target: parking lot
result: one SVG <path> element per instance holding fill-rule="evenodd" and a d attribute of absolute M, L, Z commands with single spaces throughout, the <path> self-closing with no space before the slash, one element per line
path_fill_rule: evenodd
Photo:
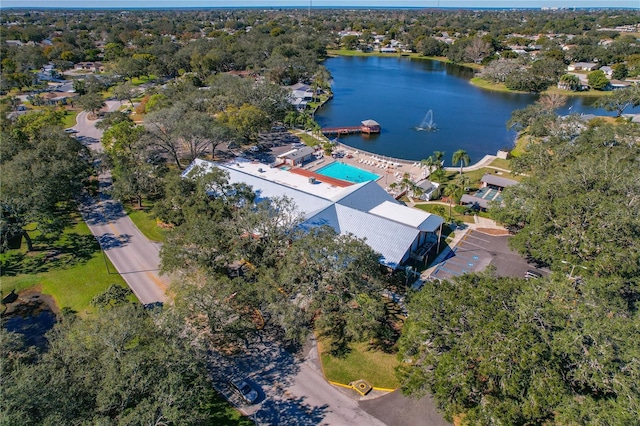
<path fill-rule="evenodd" d="M 494 266 L 497 276 L 504 276 L 524 278 L 528 271 L 532 271 L 542 275 L 547 275 L 546 271 L 538 268 L 534 265 L 529 263 L 520 255 L 508 247 L 508 236 L 493 236 L 474 230 L 470 230 L 450 253 L 436 268 L 431 274 L 430 278 L 447 279 L 467 273 L 478 272 L 482 271 L 490 265 Z"/>

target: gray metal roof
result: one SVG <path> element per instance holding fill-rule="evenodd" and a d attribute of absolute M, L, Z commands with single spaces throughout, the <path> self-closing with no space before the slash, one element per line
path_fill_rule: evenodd
<path fill-rule="evenodd" d="M 485 209 L 488 208 L 488 203 L 489 201 L 482 198 L 467 194 L 463 194 L 465 195 L 462 195 L 461 200 L 460 199 L 461 204 L 470 204 L 474 205 L 476 204 L 480 207 Z"/>
<path fill-rule="evenodd" d="M 295 160 L 303 158 L 312 154 L 315 152 L 314 148 L 308 146 L 304 146 L 304 147 L 291 151 L 282 156 L 288 159 Z"/>
<path fill-rule="evenodd" d="M 306 221 L 306 225 L 318 226 L 325 225 L 330 226 L 340 234 L 349 234 L 362 239 L 376 252 L 381 254 L 380 262 L 394 269 L 402 263 L 420 232 L 418 229 L 394 221 L 352 208 L 338 204 L 334 204 Z"/>
<path fill-rule="evenodd" d="M 487 173 L 482 177 L 481 181 L 486 183 L 490 185 L 498 186 L 499 187 L 504 188 L 515 185 L 519 182 L 514 180 L 502 177 Z"/>

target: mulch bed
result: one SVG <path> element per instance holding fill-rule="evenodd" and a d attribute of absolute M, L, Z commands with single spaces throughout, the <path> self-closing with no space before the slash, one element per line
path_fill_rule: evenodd
<path fill-rule="evenodd" d="M 490 235 L 497 236 L 511 235 L 510 234 L 508 230 L 491 228 L 476 228 L 476 231 Z"/>

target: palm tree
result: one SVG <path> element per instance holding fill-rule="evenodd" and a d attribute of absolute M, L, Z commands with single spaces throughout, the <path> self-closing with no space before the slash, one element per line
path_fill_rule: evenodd
<path fill-rule="evenodd" d="M 449 220 L 452 220 L 452 204 L 453 200 L 456 200 L 456 204 L 464 192 L 462 187 L 461 187 L 456 184 L 448 184 L 444 189 L 444 195 L 448 198 L 449 202 Z"/>
<path fill-rule="evenodd" d="M 465 150 L 460 149 L 455 152 L 454 153 L 452 157 L 452 163 L 455 164 L 459 162 L 460 164 L 460 174 L 462 174 L 463 170 L 463 163 L 465 167 L 466 166 L 470 163 L 470 158 L 468 154 Z"/>

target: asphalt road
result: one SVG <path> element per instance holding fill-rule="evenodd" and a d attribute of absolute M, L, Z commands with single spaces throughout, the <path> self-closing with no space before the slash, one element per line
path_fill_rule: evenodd
<path fill-rule="evenodd" d="M 108 173 L 99 176 L 101 191 L 98 198 L 86 196 L 83 200 L 80 210 L 85 221 L 98 240 L 104 252 L 138 298 L 142 304 L 146 304 L 166 301 L 165 293 L 169 286 L 169 278 L 159 273 L 159 245 L 148 240 L 137 228 L 131 220 L 125 213 L 121 204 L 111 199 L 103 190 L 109 187 L 111 183 L 111 177 Z M 77 117 L 77 123 L 74 129 L 78 132 L 74 135 L 91 149 L 97 152 L 104 151 L 101 143 L 102 131 L 95 127 L 96 121 L 89 120 L 86 112 L 81 112 Z M 107 106 L 110 111 L 116 110 L 121 103 L 114 101 L 108 101 Z"/>

